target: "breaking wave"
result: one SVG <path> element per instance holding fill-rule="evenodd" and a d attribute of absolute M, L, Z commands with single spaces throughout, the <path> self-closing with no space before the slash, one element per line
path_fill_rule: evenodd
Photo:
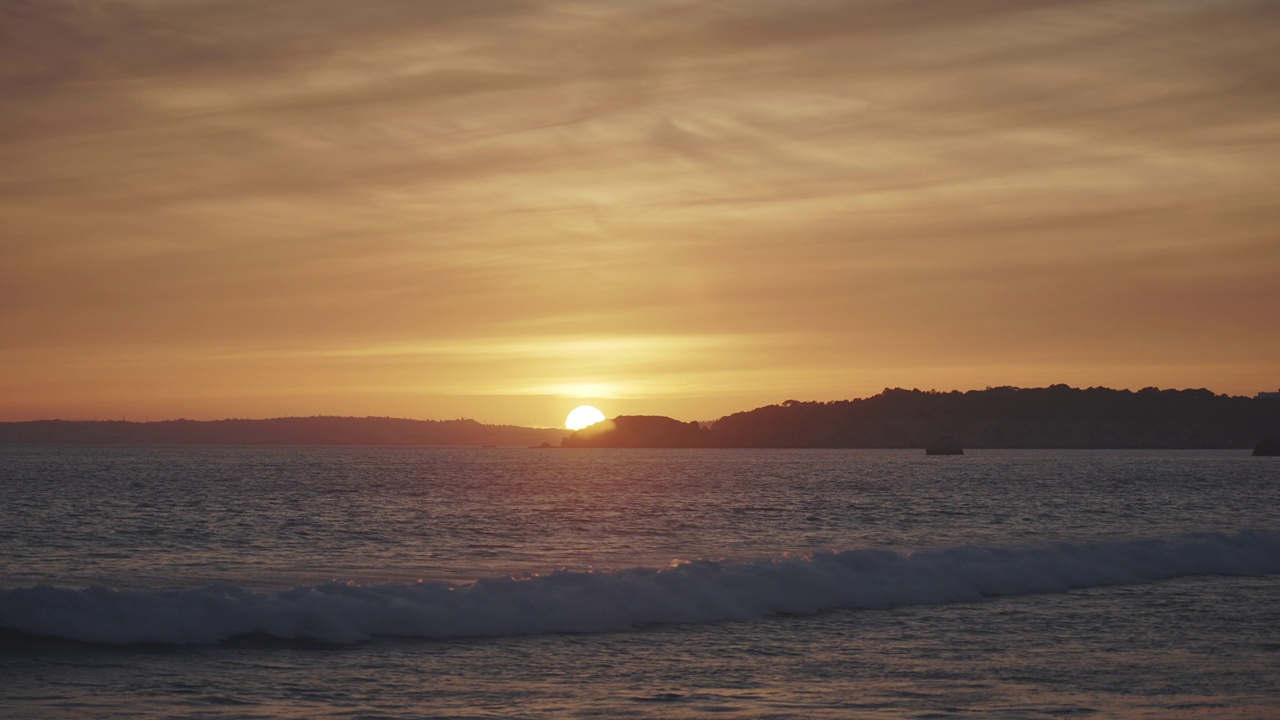
<path fill-rule="evenodd" d="M 638 568 L 614 572 L 559 572 L 520 578 L 488 579 L 469 584 L 429 582 L 362 585 L 334 582 L 270 593 L 227 584 L 182 590 L 69 589 L 47 586 L 0 590 L 0 629 L 32 635 L 100 643 L 214 644 L 235 637 L 258 635 L 333 643 L 351 643 L 379 636 L 436 638 L 620 631 L 644 625 L 753 619 L 775 614 L 806 614 L 835 609 L 866 609 L 976 601 L 990 597 L 1063 592 L 1071 589 L 1148 582 L 1195 575 L 1257 575 L 1280 573 L 1280 532 L 1244 532 L 1236 534 L 1195 534 L 1175 538 L 999 547 L 957 546 L 911 553 L 863 549 L 752 562 L 696 561 L 661 569 Z"/>

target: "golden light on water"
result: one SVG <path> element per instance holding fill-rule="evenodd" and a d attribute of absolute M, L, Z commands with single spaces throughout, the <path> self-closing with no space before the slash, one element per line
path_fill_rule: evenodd
<path fill-rule="evenodd" d="M 583 405 L 575 408 L 566 416 L 565 427 L 570 430 L 576 431 L 605 420 L 605 415 L 598 409 L 589 405 Z"/>

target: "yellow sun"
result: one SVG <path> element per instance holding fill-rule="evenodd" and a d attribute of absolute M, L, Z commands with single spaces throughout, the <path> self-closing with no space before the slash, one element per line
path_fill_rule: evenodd
<path fill-rule="evenodd" d="M 573 409 L 566 418 L 565 425 L 567 429 L 576 431 L 602 421 L 606 419 L 604 414 L 595 407 L 588 405 L 583 405 Z"/>

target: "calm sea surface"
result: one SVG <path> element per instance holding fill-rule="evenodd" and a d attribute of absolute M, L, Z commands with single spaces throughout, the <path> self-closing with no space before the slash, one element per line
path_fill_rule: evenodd
<path fill-rule="evenodd" d="M 29 718 L 814 717 L 847 718 L 1280 717 L 1280 461 L 1221 451 L 972 451 L 964 457 L 925 457 L 918 451 L 857 451 L 0 447 L 0 716 Z"/>

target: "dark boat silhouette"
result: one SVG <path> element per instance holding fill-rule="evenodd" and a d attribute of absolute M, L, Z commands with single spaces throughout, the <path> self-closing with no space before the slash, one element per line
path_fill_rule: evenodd
<path fill-rule="evenodd" d="M 937 438 L 932 442 L 925 445 L 925 455 L 963 455 L 964 451 L 960 444 L 952 437 L 948 435 Z"/>
<path fill-rule="evenodd" d="M 1280 456 L 1280 437 L 1271 437 L 1263 440 L 1256 446 L 1252 454 L 1254 456 Z"/>

